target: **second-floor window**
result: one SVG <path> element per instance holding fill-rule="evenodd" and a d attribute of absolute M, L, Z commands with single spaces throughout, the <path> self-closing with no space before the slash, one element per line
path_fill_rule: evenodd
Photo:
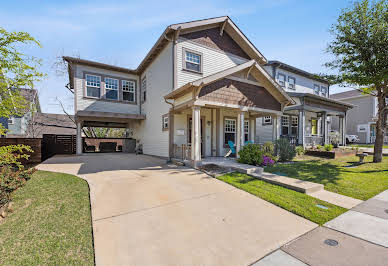
<path fill-rule="evenodd" d="M 288 80 L 288 89 L 295 90 L 295 85 L 296 81 L 294 77 L 290 77 L 289 75 Z"/>
<path fill-rule="evenodd" d="M 314 94 L 319 95 L 320 95 L 320 86 L 316 84 L 314 84 Z"/>
<path fill-rule="evenodd" d="M 327 97 L 327 93 L 328 91 L 327 87 L 322 86 L 321 89 L 321 95 L 325 97 Z"/>
<path fill-rule="evenodd" d="M 146 77 L 144 77 L 141 81 L 141 89 L 142 93 L 141 97 L 142 97 L 141 101 L 144 102 L 146 101 L 146 96 L 147 84 Z"/>
<path fill-rule="evenodd" d="M 283 74 L 279 73 L 278 76 L 278 82 L 281 87 L 285 87 L 286 76 Z"/>
<path fill-rule="evenodd" d="M 122 83 L 122 87 L 123 99 L 124 101 L 135 102 L 135 91 L 136 85 L 135 81 L 131 81 L 123 80 Z"/>
<path fill-rule="evenodd" d="M 118 90 L 119 84 L 118 86 L 118 81 L 117 79 L 109 78 L 105 78 L 105 93 L 106 99 L 114 100 L 118 100 Z"/>
<path fill-rule="evenodd" d="M 194 71 L 196 72 L 200 72 L 202 71 L 201 66 L 201 59 L 202 59 L 200 54 L 194 53 L 190 51 L 185 51 L 185 62 L 184 66 L 186 70 Z"/>
<path fill-rule="evenodd" d="M 86 95 L 87 97 L 100 98 L 100 90 L 101 78 L 100 76 L 90 75 L 87 74 L 85 78 L 86 78 Z"/>

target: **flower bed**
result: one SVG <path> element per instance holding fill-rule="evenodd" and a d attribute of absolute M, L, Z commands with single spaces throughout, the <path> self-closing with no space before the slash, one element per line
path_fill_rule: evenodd
<path fill-rule="evenodd" d="M 333 159 L 343 157 L 355 155 L 357 152 L 357 150 L 353 150 L 338 148 L 337 148 L 330 151 L 323 150 L 319 150 L 315 149 L 316 150 L 310 149 L 306 150 L 305 153 L 307 155 L 321 157 Z"/>

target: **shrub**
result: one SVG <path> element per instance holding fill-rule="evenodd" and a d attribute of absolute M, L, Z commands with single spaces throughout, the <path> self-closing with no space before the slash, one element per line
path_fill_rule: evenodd
<path fill-rule="evenodd" d="M 253 165 L 261 165 L 263 162 L 263 157 L 264 153 L 263 149 L 260 145 L 256 144 L 247 144 L 239 151 L 239 155 L 240 157 L 237 162 Z"/>
<path fill-rule="evenodd" d="M 289 161 L 293 159 L 296 155 L 296 151 L 294 146 L 285 138 L 281 138 L 275 141 L 275 150 L 276 154 L 279 158 L 279 161 Z"/>
<path fill-rule="evenodd" d="M 7 146 L 1 146 L 0 149 L 0 167 L 3 166 L 17 167 L 18 169 L 22 169 L 23 167 L 20 160 L 24 159 L 28 160 L 29 156 L 29 155 L 25 154 L 25 152 L 33 152 L 33 151 L 30 146 L 24 145 L 9 145 Z"/>
<path fill-rule="evenodd" d="M 320 145 L 316 145 L 316 147 L 318 150 L 322 150 L 322 146 Z"/>
<path fill-rule="evenodd" d="M 28 170 L 20 169 L 16 170 L 10 166 L 2 166 L 0 169 L 0 207 L 11 200 L 11 193 L 18 188 L 24 185 L 26 181 L 30 179 L 35 170 L 34 168 L 26 169 Z"/>
<path fill-rule="evenodd" d="M 297 146 L 295 149 L 296 153 L 299 155 L 303 155 L 305 152 L 305 150 L 303 146 Z"/>
<path fill-rule="evenodd" d="M 333 145 L 331 144 L 326 144 L 325 143 L 324 148 L 326 151 L 330 151 L 333 150 Z"/>

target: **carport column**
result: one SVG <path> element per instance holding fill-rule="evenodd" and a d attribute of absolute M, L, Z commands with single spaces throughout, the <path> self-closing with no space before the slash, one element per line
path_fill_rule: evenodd
<path fill-rule="evenodd" d="M 237 130 L 236 147 L 236 157 L 239 158 L 239 156 L 238 154 L 244 145 L 244 112 L 240 111 L 237 118 L 237 127 L 236 132 Z"/>
<path fill-rule="evenodd" d="M 346 114 L 342 116 L 340 116 L 339 120 L 340 126 L 339 124 L 340 128 L 340 134 L 341 144 L 344 146 L 346 146 Z"/>
<path fill-rule="evenodd" d="M 322 119 L 323 141 L 324 144 L 329 144 L 328 135 L 328 129 L 327 114 L 328 113 L 324 112 L 322 114 Z"/>
<path fill-rule="evenodd" d="M 82 123 L 81 121 L 77 121 L 76 126 L 76 153 L 77 155 L 81 155 L 83 150 L 82 138 L 81 133 L 82 127 Z"/>
<path fill-rule="evenodd" d="M 193 106 L 192 109 L 192 137 L 191 158 L 194 169 L 195 168 L 199 166 L 201 159 L 201 136 L 200 115 L 200 107 L 198 106 Z"/>
<path fill-rule="evenodd" d="M 302 145 L 305 146 L 304 138 L 305 136 L 305 111 L 303 110 L 299 110 L 298 125 L 298 145 Z"/>

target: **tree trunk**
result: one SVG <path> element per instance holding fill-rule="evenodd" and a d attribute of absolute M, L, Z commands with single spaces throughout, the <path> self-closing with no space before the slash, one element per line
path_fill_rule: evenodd
<path fill-rule="evenodd" d="M 383 148 L 385 131 L 385 126 L 386 128 L 385 121 L 386 121 L 385 116 L 386 115 L 385 108 L 386 103 L 385 102 L 385 96 L 383 93 L 379 92 L 377 98 L 378 96 L 378 114 L 377 112 L 378 119 L 376 125 L 376 136 L 374 148 L 374 153 L 373 162 L 377 163 L 382 161 Z"/>

